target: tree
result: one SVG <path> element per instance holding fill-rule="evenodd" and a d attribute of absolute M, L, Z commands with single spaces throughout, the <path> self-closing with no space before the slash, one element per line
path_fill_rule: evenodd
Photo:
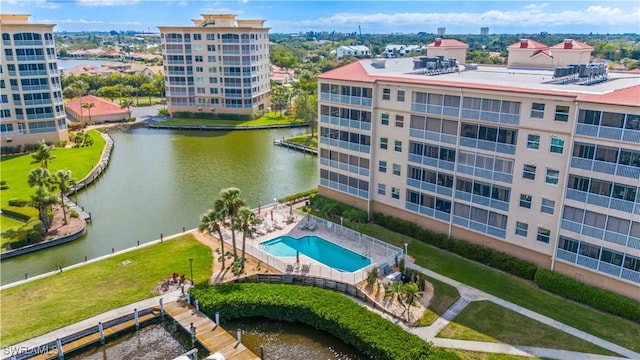
<path fill-rule="evenodd" d="M 232 221 L 241 207 L 245 205 L 244 200 L 240 199 L 240 189 L 233 187 L 221 190 L 219 198 L 214 201 L 214 209 L 222 214 L 224 219 L 229 221 L 228 225 L 225 220 L 225 226 L 227 226 L 231 229 L 234 258 L 235 260 L 237 257 L 237 251 L 235 235 L 235 230 Z"/>
<path fill-rule="evenodd" d="M 82 109 L 83 108 L 88 109 L 89 119 L 89 123 L 91 123 L 91 108 L 95 107 L 96 106 L 95 103 L 91 102 L 85 102 L 81 104 Z M 82 121 L 82 128 L 84 131 L 85 126 L 83 118 Z"/>
<path fill-rule="evenodd" d="M 102 87 L 97 90 L 97 95 L 103 97 L 109 98 L 112 102 L 117 98 L 122 96 L 122 94 L 118 86 L 116 85 L 112 85 L 110 86 L 106 86 Z"/>
<path fill-rule="evenodd" d="M 148 96 L 149 100 L 149 104 L 151 105 L 151 97 L 157 95 L 156 87 L 151 83 L 146 83 L 141 85 L 140 90 L 142 94 Z"/>
<path fill-rule="evenodd" d="M 316 126 L 317 128 L 317 100 L 315 96 L 312 96 L 306 93 L 301 93 L 296 97 L 295 102 L 294 108 L 296 117 L 310 124 L 311 130 L 311 137 L 314 137 L 315 131 Z"/>
<path fill-rule="evenodd" d="M 272 106 L 274 111 L 280 111 L 281 116 L 283 112 L 289 105 L 290 101 L 291 95 L 289 91 L 285 86 L 279 85 L 274 85 L 271 90 L 271 100 Z"/>
<path fill-rule="evenodd" d="M 224 214 L 218 211 L 212 210 L 214 209 L 209 209 L 207 213 L 201 215 L 200 220 L 199 230 L 206 233 L 210 235 L 217 231 L 219 239 L 221 243 L 221 257 L 222 269 L 226 268 L 225 267 L 225 262 L 224 241 L 221 230 L 225 220 Z"/>
<path fill-rule="evenodd" d="M 239 209 L 235 218 L 237 224 L 236 228 L 241 231 L 242 235 L 242 251 L 241 255 L 242 263 L 242 267 L 244 270 L 245 256 L 245 252 L 246 236 L 252 236 L 255 230 L 255 226 L 261 223 L 262 221 L 249 207 L 244 206 Z"/>
<path fill-rule="evenodd" d="M 64 201 L 65 194 L 71 189 L 71 186 L 75 186 L 75 181 L 71 175 L 71 171 L 63 169 L 57 171 L 52 178 L 52 183 L 57 187 L 60 192 L 60 197 L 63 214 L 64 224 L 67 224 L 66 211 Z"/>
<path fill-rule="evenodd" d="M 35 152 L 31 153 L 31 157 L 35 160 L 31 164 L 40 163 L 41 168 L 46 169 L 48 168 L 48 163 L 57 157 L 52 154 L 53 147 L 46 145 L 44 140 L 39 143 L 39 147 Z"/>
<path fill-rule="evenodd" d="M 403 285 L 402 292 L 401 296 L 403 300 L 402 303 L 405 306 L 407 314 L 407 322 L 411 321 L 410 320 L 410 308 L 415 305 L 416 300 L 420 299 L 423 294 L 419 289 L 418 285 L 414 282 Z"/>
<path fill-rule="evenodd" d="M 133 100 L 127 99 L 123 99 L 121 103 L 121 108 L 126 108 L 128 111 L 128 117 L 129 119 L 133 116 L 131 116 L 131 111 L 130 107 L 133 106 Z"/>
<path fill-rule="evenodd" d="M 48 170 L 44 168 L 36 168 L 31 171 L 28 176 L 28 183 L 30 187 L 36 187 L 36 192 L 31 197 L 34 206 L 38 209 L 39 217 L 42 222 L 44 229 L 49 229 L 50 225 L 50 219 L 47 211 L 48 207 L 56 203 L 56 197 L 48 191 L 52 187 L 51 176 Z"/>

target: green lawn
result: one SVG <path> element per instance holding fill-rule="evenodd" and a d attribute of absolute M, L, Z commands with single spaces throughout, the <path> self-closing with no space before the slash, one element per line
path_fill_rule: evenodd
<path fill-rule="evenodd" d="M 270 112 L 260 118 L 253 120 L 232 120 L 210 119 L 193 119 L 175 118 L 161 122 L 162 125 L 185 125 L 202 126 L 200 125 L 209 126 L 232 126 L 239 127 L 271 125 L 279 125 L 295 123 L 302 123 L 302 120 L 291 118 L 286 115 L 282 115 L 276 112 Z"/>
<path fill-rule="evenodd" d="M 514 356 L 516 355 L 499 354 L 479 352 L 468 351 L 464 350 L 452 349 L 446 349 L 446 351 L 451 352 L 459 356 L 463 360 L 525 360 L 536 360 L 541 358 L 534 357 Z"/>
<path fill-rule="evenodd" d="M 57 157 L 49 163 L 49 171 L 53 173 L 58 170 L 62 169 L 66 169 L 70 170 L 74 179 L 79 180 L 86 176 L 99 161 L 105 145 L 105 142 L 99 132 L 93 130 L 88 132 L 94 140 L 94 145 L 83 148 L 56 148 L 52 153 Z M 32 164 L 33 160 L 29 153 L 21 155 L 2 157 L 0 161 L 0 178 L 6 181 L 10 189 L 2 190 L 0 204 L 4 206 L 8 205 L 8 199 L 17 198 L 28 200 L 35 189 L 30 188 L 27 183 L 28 174 L 31 170 L 40 166 L 38 163 Z"/>
<path fill-rule="evenodd" d="M 15 228 L 16 229 L 24 225 L 25 223 L 21 221 L 8 217 L 4 216 L 0 216 L 0 228 L 2 231 L 0 234 L 0 248 L 4 248 L 5 244 L 15 239 L 12 237 L 5 237 L 5 231 L 11 229 Z"/>
<path fill-rule="evenodd" d="M 636 352 L 640 352 L 640 324 L 608 314 L 593 309 L 553 295 L 539 289 L 532 283 L 460 257 L 406 236 L 388 230 L 373 224 L 360 224 L 359 228 L 362 232 L 400 247 L 406 242 L 409 244 L 408 253 L 414 258 L 417 264 L 441 274 L 554 319 L 581 330 L 632 350 Z"/>
<path fill-rule="evenodd" d="M 133 102 L 133 106 L 142 107 L 162 104 L 162 103 L 164 99 L 160 97 L 151 97 L 151 102 L 149 101 L 149 97 L 145 96 L 140 96 L 137 102 L 135 97 L 132 98 Z M 114 99 L 115 103 L 120 105 L 122 104 L 122 100 L 127 100 L 130 98 L 126 97 L 123 97 Z"/>
<path fill-rule="evenodd" d="M 460 298 L 459 293 L 455 287 L 440 281 L 427 276 L 427 280 L 431 283 L 434 289 L 434 294 L 429 304 L 429 305 L 421 319 L 414 326 L 429 326 L 452 305 Z"/>
<path fill-rule="evenodd" d="M 487 301 L 480 301 L 471 303 L 456 316 L 451 323 L 436 336 L 456 339 L 503 343 L 515 345 L 531 346 L 590 353 L 605 355 L 618 355 L 607 350 L 522 315 L 498 305 Z"/>
<path fill-rule="evenodd" d="M 295 137 L 287 138 L 285 140 L 292 143 L 309 147 L 314 149 L 318 149 L 318 140 L 317 135 L 313 137 L 311 137 L 309 133 L 304 135 Z"/>
<path fill-rule="evenodd" d="M 189 234 L 182 237 L 109 258 L 104 260 L 1 291 L 2 305 L 0 312 L 0 343 L 5 346 L 31 338 L 113 309 L 154 296 L 158 282 L 175 272 L 190 276 L 189 258 L 193 258 L 193 273 L 196 282 L 205 282 L 210 279 L 213 259 L 210 248 L 200 243 Z M 125 265 L 127 259 L 130 263 Z"/>

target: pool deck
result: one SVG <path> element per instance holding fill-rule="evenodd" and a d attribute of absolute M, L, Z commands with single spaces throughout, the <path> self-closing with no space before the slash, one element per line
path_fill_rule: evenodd
<path fill-rule="evenodd" d="M 358 236 L 356 232 L 343 228 L 338 224 L 330 223 L 325 226 L 322 219 L 316 219 L 317 226 L 314 230 L 300 229 L 300 224 L 307 222 L 307 217 L 313 221 L 314 217 L 299 213 L 294 211 L 290 213 L 290 208 L 282 205 L 271 211 L 273 207 L 263 208 L 259 215 L 263 220 L 263 224 L 258 226 L 258 230 L 252 238 L 248 238 L 246 242 L 247 252 L 261 261 L 276 268 L 284 273 L 290 273 L 328 278 L 339 281 L 355 284 L 365 279 L 367 272 L 375 265 L 383 263 L 395 258 L 394 254 L 400 249 L 388 244 L 379 243 L 374 245 L 363 236 Z M 371 259 L 373 264 L 353 272 L 342 272 L 331 268 L 301 253 L 297 262 L 295 257 L 277 257 L 269 255 L 259 247 L 260 243 L 282 236 L 288 236 L 299 238 L 312 235 L 320 237 L 335 244 Z M 231 234 L 228 230 L 222 233 L 226 243 L 231 243 Z M 343 234 L 347 232 L 351 232 L 351 239 Z M 236 241 L 238 241 L 239 234 L 236 234 Z"/>

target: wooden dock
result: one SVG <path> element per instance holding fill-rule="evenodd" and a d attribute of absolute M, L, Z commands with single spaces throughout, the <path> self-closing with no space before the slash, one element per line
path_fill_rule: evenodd
<path fill-rule="evenodd" d="M 221 327 L 217 325 L 203 313 L 195 311 L 193 307 L 182 303 L 172 302 L 164 305 L 165 311 L 189 333 L 192 323 L 196 329 L 196 339 L 211 353 L 217 352 L 223 355 L 225 359 L 242 360 L 259 360 L 260 358 L 249 350 Z"/>

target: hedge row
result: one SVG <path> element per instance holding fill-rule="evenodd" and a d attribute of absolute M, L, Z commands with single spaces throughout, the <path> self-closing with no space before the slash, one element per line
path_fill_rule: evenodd
<path fill-rule="evenodd" d="M 320 195 L 317 195 L 311 198 L 311 206 L 312 208 L 325 214 L 334 220 L 337 218 L 342 217 L 349 221 L 362 223 L 366 223 L 368 220 L 368 216 L 367 212 L 358 208 L 338 202 Z"/>
<path fill-rule="evenodd" d="M 237 114 L 225 114 L 213 113 L 202 111 L 204 112 L 173 112 L 172 117 L 176 118 L 199 119 L 225 120 L 231 120 L 242 121 L 253 120 L 253 117 L 251 115 Z"/>
<path fill-rule="evenodd" d="M 27 222 L 32 218 L 38 218 L 39 214 L 37 209 L 30 207 L 8 206 L 6 207 L 2 207 L 1 211 L 2 211 L 3 215 Z"/>
<path fill-rule="evenodd" d="M 278 199 L 278 202 L 282 203 L 286 203 L 290 202 L 294 203 L 299 201 L 300 199 L 304 199 L 314 195 L 318 192 L 317 188 L 312 189 L 294 194 Z"/>
<path fill-rule="evenodd" d="M 473 260 L 528 280 L 533 280 L 537 269 L 536 265 L 530 262 L 515 257 L 500 251 L 459 239 L 449 238 L 446 234 L 438 233 L 420 227 L 414 223 L 378 213 L 374 213 L 372 217 L 372 221 L 377 224 L 388 229 L 408 236 L 445 250 L 452 252 L 468 259 Z"/>
<path fill-rule="evenodd" d="M 638 322 L 640 322 L 640 303 L 634 300 L 613 292 L 603 289 L 587 285 L 569 277 L 544 269 L 540 269 L 536 272 L 535 279 L 535 283 L 541 288 L 567 298 L 590 306 L 600 310 Z"/>
<path fill-rule="evenodd" d="M 290 322 L 300 322 L 331 334 L 376 359 L 383 360 L 458 359 L 457 355 L 440 350 L 431 349 L 430 344 L 416 336 L 405 331 L 400 327 L 359 305 L 353 301 L 339 294 L 316 288 L 279 284 L 226 284 L 213 286 L 198 285 L 191 290 L 191 294 L 198 299 L 201 310 L 211 318 L 217 310 L 223 319 L 233 319 L 249 317 L 259 317 Z"/>

